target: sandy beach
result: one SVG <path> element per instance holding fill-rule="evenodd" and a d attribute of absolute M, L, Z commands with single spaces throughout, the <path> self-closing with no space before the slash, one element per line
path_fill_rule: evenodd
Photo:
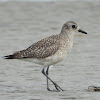
<path fill-rule="evenodd" d="M 0 100 L 99 100 L 100 96 L 100 92 L 91 92 L 87 91 L 89 85 L 90 86 L 100 86 L 100 25 L 100 1 L 64 1 L 62 2 L 0 2 Z M 74 45 L 71 51 L 67 56 L 65 60 L 55 65 L 50 71 L 50 77 L 62 87 L 62 88 L 67 91 L 61 92 L 50 92 L 46 90 L 46 78 L 42 75 L 41 71 L 43 67 L 39 65 L 32 63 L 19 60 L 7 60 L 2 58 L 3 56 L 11 54 L 16 51 L 18 51 L 26 48 L 30 46 L 30 45 L 43 38 L 51 35 L 60 33 L 62 25 L 69 20 L 72 20 L 78 23 L 80 27 L 81 28 L 89 34 L 85 35 L 77 33 L 76 34 L 74 38 Z M 52 84 L 51 83 L 51 88 L 54 88 Z"/>

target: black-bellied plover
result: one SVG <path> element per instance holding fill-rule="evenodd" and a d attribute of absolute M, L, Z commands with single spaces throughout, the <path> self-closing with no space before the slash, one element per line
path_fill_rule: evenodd
<path fill-rule="evenodd" d="M 73 43 L 73 36 L 75 32 L 80 32 L 86 34 L 87 34 L 86 32 L 78 28 L 80 27 L 74 22 L 72 21 L 68 21 L 70 22 L 66 22 L 62 27 L 62 29 L 60 33 L 60 34 L 55 35 L 45 38 L 41 40 L 36 43 L 35 43 L 26 49 L 21 51 L 16 52 L 11 55 L 5 56 L 5 59 L 22 59 L 24 60 L 33 62 L 44 66 L 43 71 L 42 69 L 42 73 L 46 76 L 47 80 L 47 90 L 51 91 L 50 90 L 48 82 L 49 79 L 53 84 L 55 87 L 56 91 L 61 91 L 59 90 L 63 91 L 63 90 L 58 84 L 51 80 L 52 79 L 48 76 L 49 68 L 50 66 L 55 64 L 63 60 L 66 56 L 69 51 L 72 47 Z M 46 67 L 46 71 L 45 69 Z"/>

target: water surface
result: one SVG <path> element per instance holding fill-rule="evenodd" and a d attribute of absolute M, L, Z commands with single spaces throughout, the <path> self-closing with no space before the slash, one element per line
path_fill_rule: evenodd
<path fill-rule="evenodd" d="M 67 1 L 63 1 L 65 2 L 1 2 L 0 5 L 0 99 L 3 100 L 68 100 L 98 100 L 99 97 L 100 99 L 100 93 L 98 92 L 88 92 L 87 90 L 88 86 L 93 85 L 100 86 L 100 26 L 100 2 L 98 1 L 93 2 L 95 1 L 90 2 L 86 1 L 77 1 L 73 2 Z M 41 74 L 42 67 L 36 64 L 22 61 L 18 60 L 6 60 L 2 58 L 2 57 L 6 55 L 11 54 L 16 51 L 24 49 L 31 45 L 33 43 L 43 38 L 54 34 L 58 34 L 60 31 L 62 26 L 65 22 L 71 20 L 72 20 L 76 22 L 80 25 L 80 28 L 84 29 L 84 31 L 88 32 L 88 35 L 76 35 L 74 39 L 74 45 L 72 50 L 68 55 L 66 59 L 60 63 L 55 65 L 50 71 L 50 77 L 58 83 L 62 88 L 66 90 L 67 91 L 61 92 L 48 92 L 46 89 L 46 81 L 45 77 Z M 49 85 L 52 87 L 53 89 L 53 85 Z"/>

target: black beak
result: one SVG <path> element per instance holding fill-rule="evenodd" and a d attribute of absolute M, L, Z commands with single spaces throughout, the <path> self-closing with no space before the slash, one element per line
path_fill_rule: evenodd
<path fill-rule="evenodd" d="M 80 29 L 77 31 L 85 34 L 86 34 L 88 33 Z"/>

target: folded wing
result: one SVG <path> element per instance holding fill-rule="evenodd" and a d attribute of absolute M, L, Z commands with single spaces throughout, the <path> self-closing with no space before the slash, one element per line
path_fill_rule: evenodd
<path fill-rule="evenodd" d="M 41 40 L 36 43 L 35 43 L 28 48 L 24 50 L 16 52 L 12 55 L 5 56 L 6 59 L 15 59 L 30 58 L 35 58 L 39 59 L 48 57 L 54 54 L 55 54 L 59 47 L 59 36 L 58 35 L 54 35 L 52 36 Z"/>

